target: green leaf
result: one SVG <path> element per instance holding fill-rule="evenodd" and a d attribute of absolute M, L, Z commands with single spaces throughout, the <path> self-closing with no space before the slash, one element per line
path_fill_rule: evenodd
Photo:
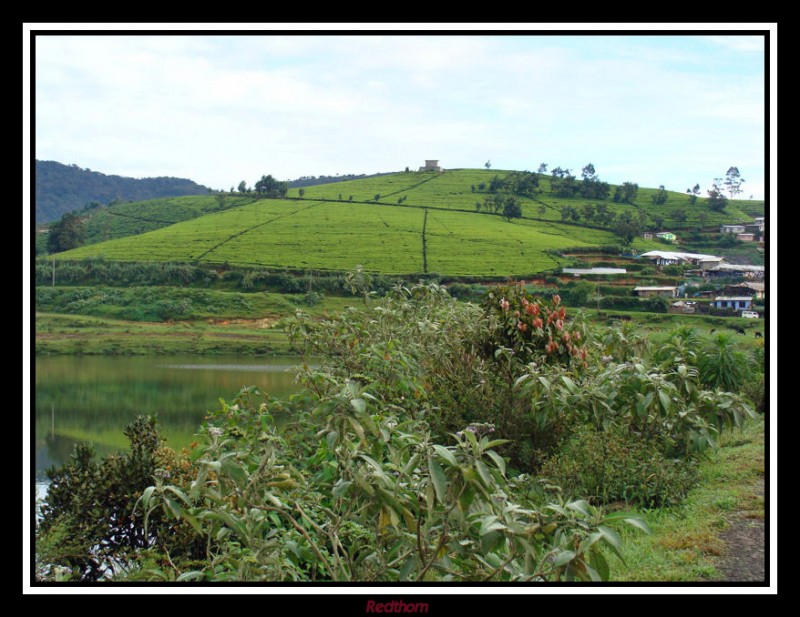
<path fill-rule="evenodd" d="M 436 453 L 450 465 L 456 467 L 459 465 L 452 451 L 445 447 L 440 445 L 435 445 L 432 446 Z"/>
<path fill-rule="evenodd" d="M 332 452 L 334 451 L 336 442 L 338 437 L 338 432 L 334 430 L 329 432 L 326 436 L 326 443 L 329 451 Z"/>
<path fill-rule="evenodd" d="M 364 413 L 366 410 L 366 402 L 361 398 L 355 398 L 350 400 L 350 403 L 357 413 Z"/>
<path fill-rule="evenodd" d="M 622 519 L 627 523 L 643 531 L 648 534 L 651 534 L 652 532 L 648 525 L 647 525 L 643 519 L 634 517 L 629 517 Z"/>
<path fill-rule="evenodd" d="M 188 513 L 184 512 L 183 516 L 183 520 L 187 521 L 199 535 L 202 533 L 202 528 L 199 522 L 195 517 L 188 514 Z"/>
<path fill-rule="evenodd" d="M 478 459 L 475 463 L 477 471 L 484 483 L 487 487 L 493 484 L 491 475 L 489 470 L 483 462 Z"/>
<path fill-rule="evenodd" d="M 174 486 L 168 486 L 165 488 L 173 493 L 179 498 L 188 506 L 192 506 L 191 502 L 184 492 L 180 489 Z"/>
<path fill-rule="evenodd" d="M 228 474 L 233 481 L 238 484 L 244 484 L 247 480 L 247 475 L 244 469 L 236 462 L 230 458 L 226 458 L 222 463 L 222 470 L 227 474 Z"/>
<path fill-rule="evenodd" d="M 153 493 L 156 487 L 154 486 L 148 486 L 143 492 L 140 498 L 145 511 L 148 507 Z"/>
<path fill-rule="evenodd" d="M 371 496 L 373 496 L 375 492 L 373 488 L 367 481 L 364 475 L 363 471 L 359 470 L 359 472 L 354 475 L 356 483 L 361 488 Z"/>
<path fill-rule="evenodd" d="M 417 563 L 417 560 L 415 556 L 410 556 L 406 561 L 401 568 L 398 575 L 400 581 L 408 580 L 410 573 L 414 570 Z"/>
<path fill-rule="evenodd" d="M 547 389 L 551 389 L 552 385 L 550 381 L 546 377 L 540 376 L 539 375 L 538 379 L 543 386 Z"/>
<path fill-rule="evenodd" d="M 486 453 L 495 463 L 495 464 L 500 471 L 503 476 L 505 476 L 506 470 L 506 464 L 504 460 L 497 452 L 490 450 L 486 451 Z"/>
<path fill-rule="evenodd" d="M 512 440 L 504 439 L 497 439 L 489 441 L 484 445 L 484 449 L 488 449 L 493 448 L 497 446 L 502 445 L 506 443 L 508 443 Z"/>
<path fill-rule="evenodd" d="M 658 394 L 661 405 L 666 414 L 668 413 L 670 408 L 671 402 L 670 397 L 663 391 L 659 389 Z"/>
<path fill-rule="evenodd" d="M 183 511 L 179 503 L 175 500 L 169 497 L 164 496 L 165 501 L 168 507 L 168 508 L 176 519 L 180 519 L 183 515 Z"/>
<path fill-rule="evenodd" d="M 583 565 L 590 578 L 594 582 L 602 582 L 603 580 L 600 574 L 590 565 L 584 561 Z"/>
<path fill-rule="evenodd" d="M 355 418 L 348 416 L 348 420 L 351 425 L 361 440 L 365 440 L 365 435 L 363 427 Z"/>
<path fill-rule="evenodd" d="M 592 567 L 599 574 L 601 581 L 608 581 L 610 576 L 610 569 L 607 561 L 600 551 L 592 551 L 591 556 Z"/>
<path fill-rule="evenodd" d="M 648 534 L 654 533 L 653 532 L 642 517 L 632 512 L 615 512 L 608 515 L 603 519 L 603 522 L 623 520 L 630 525 L 639 529 Z"/>
<path fill-rule="evenodd" d="M 447 490 L 446 476 L 441 466 L 430 456 L 428 460 L 428 465 L 431 482 L 435 490 L 438 499 L 440 503 L 444 503 Z"/>
<path fill-rule="evenodd" d="M 577 388 L 576 384 L 570 378 L 566 376 L 562 376 L 562 380 L 565 384 L 570 394 L 574 394 L 576 392 Z"/>
<path fill-rule="evenodd" d="M 352 481 L 346 481 L 341 479 L 337 481 L 332 490 L 332 496 L 335 498 L 339 498 L 343 496 L 347 491 L 352 484 Z"/>
<path fill-rule="evenodd" d="M 570 509 L 580 513 L 587 517 L 591 516 L 589 509 L 590 506 L 588 502 L 584 500 L 577 500 L 567 504 L 566 507 Z"/>
<path fill-rule="evenodd" d="M 572 551 L 563 550 L 559 550 L 555 554 L 552 562 L 554 566 L 558 567 L 566 564 L 573 560 L 576 556 L 576 553 Z"/>
<path fill-rule="evenodd" d="M 515 380 L 514 385 L 514 387 L 517 387 L 522 383 L 527 380 L 531 378 L 531 374 L 524 374 Z"/>
<path fill-rule="evenodd" d="M 598 531 L 602 534 L 605 541 L 612 549 L 619 559 L 625 564 L 624 558 L 621 552 L 621 541 L 618 535 L 610 528 L 599 524 Z"/>
<path fill-rule="evenodd" d="M 479 535 L 483 536 L 488 534 L 494 531 L 499 531 L 507 529 L 507 526 L 500 522 L 499 521 L 497 515 L 490 515 L 481 520 L 481 525 Z"/>
<path fill-rule="evenodd" d="M 421 453 L 417 452 L 410 457 L 408 461 L 403 468 L 403 472 L 406 474 L 412 473 L 418 463 Z"/>
<path fill-rule="evenodd" d="M 556 504 L 549 504 L 544 508 L 552 510 L 564 516 L 569 516 L 565 509 L 560 506 Z"/>
<path fill-rule="evenodd" d="M 202 580 L 205 576 L 204 572 L 198 571 L 189 571 L 191 572 L 186 572 L 177 577 L 176 582 L 184 582 L 189 581 Z"/>
<path fill-rule="evenodd" d="M 217 533 L 216 536 L 217 541 L 221 541 L 227 536 L 231 533 L 231 529 L 227 527 L 221 527 Z"/>
<path fill-rule="evenodd" d="M 390 482 L 388 477 L 379 463 L 367 455 L 362 454 L 358 456 L 365 461 L 374 469 L 376 474 L 385 482 Z"/>

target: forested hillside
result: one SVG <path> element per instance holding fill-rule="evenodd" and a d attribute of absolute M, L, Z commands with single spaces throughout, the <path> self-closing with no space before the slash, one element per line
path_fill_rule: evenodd
<path fill-rule="evenodd" d="M 162 177 L 138 179 L 105 174 L 81 168 L 76 165 L 67 165 L 53 161 L 37 161 L 35 168 L 35 215 L 37 223 L 57 220 L 66 212 L 78 209 L 91 202 L 107 204 L 114 200 L 123 201 L 138 201 L 156 198 L 206 194 L 209 189 L 188 179 L 169 177 Z"/>

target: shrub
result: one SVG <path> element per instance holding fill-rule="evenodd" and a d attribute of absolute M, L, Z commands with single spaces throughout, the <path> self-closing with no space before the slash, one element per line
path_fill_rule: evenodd
<path fill-rule="evenodd" d="M 307 306 L 311 307 L 315 306 L 323 301 L 324 297 L 323 295 L 313 291 L 307 292 L 304 296 L 304 302 Z"/>
<path fill-rule="evenodd" d="M 314 372 L 307 377 L 323 388 L 304 394 L 302 406 L 267 400 L 258 406 L 256 389 L 245 389 L 231 405 L 226 404 L 201 428 L 202 442 L 197 450 L 194 477 L 181 486 L 159 481 L 147 490 L 139 504 L 146 514 L 173 517 L 206 543 L 206 558 L 189 562 L 178 557 L 177 567 L 154 567 L 150 575 L 159 577 L 190 581 L 450 581 L 483 581 L 604 580 L 610 575 L 603 548 L 619 549 L 618 538 L 605 526 L 620 518 L 632 520 L 629 514 L 606 517 L 585 501 L 557 502 L 544 506 L 514 503 L 514 483 L 506 478 L 504 460 L 493 450 L 500 442 L 491 439 L 491 425 L 466 426 L 449 446 L 432 441 L 427 423 L 383 404 L 355 381 L 338 382 L 332 375 Z M 296 421 L 279 437 L 271 420 L 273 413 L 286 411 L 288 404 Z"/>
<path fill-rule="evenodd" d="M 541 475 L 561 486 L 567 495 L 578 495 L 596 504 L 607 504 L 617 501 L 633 502 L 642 507 L 659 507 L 673 505 L 680 502 L 696 480 L 696 466 L 690 462 L 666 457 L 658 440 L 644 438 L 621 427 L 614 427 L 607 431 L 599 431 L 586 425 L 576 427 L 554 455 L 545 462 L 541 470 Z"/>
<path fill-rule="evenodd" d="M 125 431 L 130 443 L 130 452 L 123 454 L 113 454 L 100 461 L 95 460 L 95 454 L 90 446 L 79 444 L 69 462 L 60 469 L 51 468 L 46 471 L 50 482 L 47 500 L 41 510 L 41 519 L 37 531 L 37 541 L 49 547 L 48 556 L 52 565 L 68 569 L 73 580 L 94 581 L 126 569 L 128 560 L 137 555 L 137 550 L 149 547 L 157 536 L 169 546 L 186 540 L 160 512 L 151 516 L 149 530 L 145 530 L 142 511 L 135 508 L 136 501 L 151 484 L 156 473 L 171 475 L 188 470 L 188 462 L 181 461 L 162 446 L 154 417 L 139 416 Z M 184 548 L 190 554 L 197 547 L 190 541 Z M 170 461 L 176 467 L 168 469 Z M 70 532 L 64 533 L 65 526 Z"/>
<path fill-rule="evenodd" d="M 744 382 L 747 371 L 747 358 L 737 347 L 733 340 L 732 336 L 726 333 L 718 333 L 712 340 L 711 344 L 704 350 L 699 360 L 700 377 L 703 384 L 715 388 L 720 388 L 733 392 L 739 391 Z"/>

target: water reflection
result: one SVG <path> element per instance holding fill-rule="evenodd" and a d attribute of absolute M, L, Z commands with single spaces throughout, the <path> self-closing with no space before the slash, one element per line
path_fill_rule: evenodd
<path fill-rule="evenodd" d="M 292 368 L 298 363 L 297 358 L 253 360 L 245 362 L 239 357 L 224 358 L 158 357 L 36 357 L 35 404 L 36 473 L 37 481 L 44 479 L 44 470 L 51 465 L 64 463 L 72 452 L 75 444 L 81 441 L 91 442 L 100 456 L 125 447 L 128 443 L 122 431 L 139 414 L 158 414 L 160 431 L 170 445 L 177 448 L 187 446 L 206 415 L 220 406 L 219 398 L 230 400 L 242 387 L 254 385 L 266 393 L 275 396 L 286 396 L 296 390 Z"/>

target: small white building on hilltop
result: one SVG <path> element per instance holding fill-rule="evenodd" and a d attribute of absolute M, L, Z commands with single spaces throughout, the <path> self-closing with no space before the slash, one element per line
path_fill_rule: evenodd
<path fill-rule="evenodd" d="M 439 160 L 426 160 L 425 165 L 419 168 L 419 172 L 428 171 L 442 172 L 443 170 L 439 165 Z"/>

